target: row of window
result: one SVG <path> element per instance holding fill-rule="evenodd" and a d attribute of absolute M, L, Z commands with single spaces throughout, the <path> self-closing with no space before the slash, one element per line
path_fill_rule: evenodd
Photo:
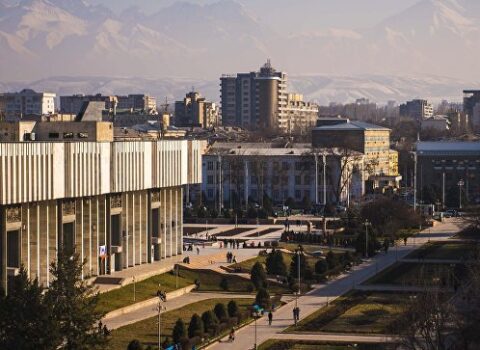
<path fill-rule="evenodd" d="M 71 139 L 75 138 L 75 133 L 71 132 L 67 132 L 62 134 L 63 139 Z M 49 138 L 52 139 L 59 139 L 60 137 L 60 133 L 55 132 L 51 132 L 50 134 L 49 132 Z M 86 132 L 80 132 L 76 134 L 78 138 L 79 138 L 83 139 L 88 138 L 88 133 Z"/>

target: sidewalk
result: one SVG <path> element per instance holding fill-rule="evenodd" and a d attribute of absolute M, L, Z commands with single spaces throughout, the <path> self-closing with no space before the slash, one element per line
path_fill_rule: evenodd
<path fill-rule="evenodd" d="M 328 342 L 334 342 L 357 343 L 385 343 L 392 342 L 396 339 L 392 336 L 378 335 L 355 335 L 327 333 L 315 334 L 298 333 L 294 334 L 291 333 L 287 334 L 276 334 L 273 339 L 286 340 L 300 340 Z"/>
<path fill-rule="evenodd" d="M 244 298 L 254 298 L 254 295 L 250 294 L 240 294 L 218 293 L 199 293 L 193 292 L 167 301 L 161 304 L 166 307 L 166 312 L 177 309 L 189 304 L 208 299 L 221 299 Z M 110 329 L 115 329 L 138 322 L 151 317 L 158 315 L 157 307 L 148 306 L 130 313 L 107 319 L 103 319 L 102 322 Z"/>
<path fill-rule="evenodd" d="M 400 246 L 395 249 L 391 250 L 386 254 L 379 254 L 374 258 L 356 267 L 348 274 L 343 274 L 336 279 L 326 284 L 321 285 L 306 295 L 300 297 L 298 301 L 301 312 L 299 317 L 302 319 L 324 306 L 328 302 L 332 301 L 373 276 L 378 272 L 392 265 L 398 260 L 403 258 L 418 247 L 421 244 L 426 243 L 430 240 L 446 240 L 453 234 L 458 231 L 458 227 L 454 222 L 450 220 L 435 227 L 424 231 L 412 242 L 406 246 Z M 212 344 L 208 349 L 219 350 L 242 350 L 251 349 L 255 343 L 254 334 L 258 334 L 256 344 L 259 345 L 269 339 L 274 339 L 283 331 L 287 328 L 292 325 L 292 312 L 296 302 L 292 302 L 277 310 L 274 314 L 273 322 L 272 326 L 268 326 L 266 317 L 260 318 L 257 322 L 257 332 L 255 333 L 255 326 L 251 324 L 239 330 L 235 342 L 231 343 L 225 343 L 225 342 Z M 343 334 L 337 336 L 346 339 L 350 334 Z M 350 336 L 358 336 L 354 334 Z"/>

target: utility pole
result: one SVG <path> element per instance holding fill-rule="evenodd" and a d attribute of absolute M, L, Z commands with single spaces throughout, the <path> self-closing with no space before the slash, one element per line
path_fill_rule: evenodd
<path fill-rule="evenodd" d="M 413 206 L 415 212 L 417 208 L 417 154 L 415 150 L 414 155 L 414 199 Z"/>
<path fill-rule="evenodd" d="M 323 165 L 323 203 L 325 207 L 327 203 L 326 188 L 326 154 L 324 151 L 322 155 Z"/>
<path fill-rule="evenodd" d="M 316 151 L 315 152 L 314 156 L 315 160 L 315 204 L 318 206 L 319 203 L 318 192 L 318 155 Z"/>
<path fill-rule="evenodd" d="M 367 219 L 365 222 L 365 242 L 366 240 L 365 247 L 366 248 L 365 255 L 368 260 L 368 227 L 369 223 Z"/>

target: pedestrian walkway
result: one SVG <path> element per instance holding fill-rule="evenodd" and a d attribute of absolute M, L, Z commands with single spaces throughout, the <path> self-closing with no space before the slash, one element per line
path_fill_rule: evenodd
<path fill-rule="evenodd" d="M 397 339 L 393 336 L 379 335 L 351 335 L 347 334 L 325 333 L 307 334 L 309 333 L 292 333 L 284 334 L 275 334 L 273 339 L 284 340 L 304 340 L 308 341 L 329 342 L 352 343 L 386 343 L 393 342 Z"/>
<path fill-rule="evenodd" d="M 455 289 L 448 287 L 437 288 L 439 287 L 417 286 L 394 285 L 392 284 L 369 284 L 367 285 L 356 285 L 354 289 L 364 291 L 387 292 L 410 292 L 414 293 L 428 291 L 451 292 Z"/>
<path fill-rule="evenodd" d="M 411 263 L 432 264 L 455 264 L 464 263 L 466 262 L 460 259 L 431 259 L 427 258 L 423 259 L 417 259 L 405 258 L 400 260 L 402 261 L 401 262 L 407 263 Z"/>
<path fill-rule="evenodd" d="M 253 294 L 242 294 L 220 293 L 199 293 L 194 292 L 163 302 L 162 305 L 166 307 L 166 312 L 178 309 L 189 304 L 208 299 L 224 299 L 247 298 L 254 298 Z M 147 306 L 129 313 L 120 315 L 112 318 L 104 319 L 101 321 L 110 329 L 115 329 L 138 322 L 151 317 L 158 315 L 157 307 Z"/>
<path fill-rule="evenodd" d="M 319 286 L 307 294 L 298 298 L 298 304 L 300 308 L 300 319 L 304 318 L 350 290 L 356 286 L 364 282 L 373 276 L 378 272 L 390 266 L 400 259 L 404 258 L 421 244 L 426 243 L 434 237 L 437 240 L 446 240 L 460 229 L 451 219 L 437 226 L 422 232 L 413 243 L 398 247 L 385 254 L 380 254 L 358 266 L 355 266 L 349 274 L 344 274 L 335 279 L 325 284 Z M 251 324 L 237 331 L 237 339 L 232 343 L 221 342 L 210 345 L 207 349 L 218 350 L 242 350 L 251 349 L 255 343 L 258 345 L 269 339 L 273 339 L 280 333 L 292 325 L 293 321 L 292 317 L 295 302 L 290 302 L 274 312 L 272 326 L 269 326 L 266 316 L 260 318 L 257 322 L 256 330 L 255 325 Z M 345 338 L 349 336 L 358 336 L 355 334 L 342 334 L 341 337 Z M 256 333 L 257 339 L 254 338 Z"/>

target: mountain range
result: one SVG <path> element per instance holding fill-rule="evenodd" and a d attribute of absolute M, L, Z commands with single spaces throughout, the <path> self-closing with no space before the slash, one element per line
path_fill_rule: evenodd
<path fill-rule="evenodd" d="M 184 1 L 173 1 L 154 12 L 146 13 L 136 6 L 118 12 L 98 2 L 92 4 L 85 0 L 0 0 L 0 82 L 7 88 L 22 85 L 15 82 L 50 81 L 52 85 L 46 90 L 54 90 L 60 76 L 67 89 L 86 77 L 96 77 L 90 85 L 96 86 L 97 81 L 115 82 L 116 88 L 139 85 L 140 81 L 146 84 L 141 90 L 155 90 L 163 97 L 163 86 L 182 86 L 182 81 L 197 86 L 214 86 L 215 95 L 210 98 L 218 99 L 218 77 L 223 73 L 255 70 L 270 56 L 276 68 L 292 73 L 291 86 L 305 88 L 302 92 L 313 99 L 336 98 L 371 97 L 383 101 L 387 99 L 399 100 L 406 96 L 432 96 L 451 85 L 446 97 L 452 96 L 460 88 L 459 81 L 466 88 L 479 87 L 480 72 L 477 68 L 480 49 L 480 0 L 420 0 L 412 6 L 362 29 L 351 29 L 339 22 L 335 27 L 318 29 L 312 24 L 309 31 L 291 31 L 287 35 L 261 17 L 261 13 L 252 13 L 246 5 L 252 0 L 220 0 L 206 2 L 202 4 Z M 313 17 L 303 0 L 298 1 L 298 11 L 304 11 L 310 21 L 322 21 L 323 12 Z M 286 6 L 284 11 L 276 9 L 279 18 L 288 21 L 292 8 Z M 434 90 L 417 91 L 421 86 Z M 348 83 L 356 85 L 343 88 Z M 383 85 L 389 82 L 397 86 Z M 302 75 L 303 81 L 295 80 Z M 440 83 L 437 88 L 432 83 Z M 309 93 L 313 89 L 318 93 Z"/>

